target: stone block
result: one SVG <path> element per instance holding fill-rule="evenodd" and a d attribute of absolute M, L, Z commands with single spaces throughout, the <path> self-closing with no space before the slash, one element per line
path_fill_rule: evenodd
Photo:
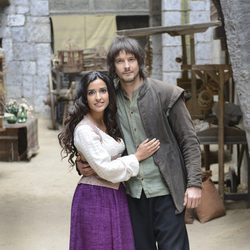
<path fill-rule="evenodd" d="M 182 53 L 181 46 L 166 46 L 168 47 L 163 47 L 163 71 L 165 72 L 180 71 L 181 64 L 180 66 L 180 64 L 176 62 L 176 57 L 181 57 L 182 55 Z"/>
<path fill-rule="evenodd" d="M 1 24 L 0 28 L 2 29 L 2 28 L 7 26 L 8 19 L 7 21 L 8 14 L 7 16 L 6 13 L 7 12 L 4 12 L 0 13 L 0 26 Z"/>
<path fill-rule="evenodd" d="M 34 61 L 35 59 L 35 55 L 34 44 L 22 42 L 18 42 L 13 44 L 13 55 L 16 61 L 17 60 L 30 61 L 28 60 Z"/>
<path fill-rule="evenodd" d="M 40 43 L 50 43 L 51 39 L 50 34 L 50 26 L 47 24 L 39 24 L 41 25 L 34 24 L 30 24 L 26 26 L 27 35 L 27 41 L 31 42 Z"/>
<path fill-rule="evenodd" d="M 196 60 L 196 64 L 203 64 L 204 62 L 208 63 L 212 63 L 212 54 L 213 56 L 212 43 L 210 42 L 197 42 L 195 48 Z"/>
<path fill-rule="evenodd" d="M 179 36 L 172 36 L 166 33 L 165 32 L 162 36 L 162 42 L 163 46 L 170 46 L 181 45 L 181 37 Z"/>
<path fill-rule="evenodd" d="M 194 1 L 190 1 L 190 7 L 191 11 L 210 11 L 210 0 L 196 0 Z"/>
<path fill-rule="evenodd" d="M 16 9 L 16 13 L 19 14 L 25 14 L 29 13 L 30 9 L 28 5 L 26 6 L 17 6 Z"/>
<path fill-rule="evenodd" d="M 30 1 L 31 0 L 11 0 L 12 3 L 16 5 L 27 5 L 25 6 L 29 5 Z"/>
<path fill-rule="evenodd" d="M 49 17 L 39 17 L 27 16 L 27 25 L 34 24 L 40 25 L 41 24 L 46 24 L 50 25 Z"/>
<path fill-rule="evenodd" d="M 49 8 L 51 13 L 59 13 L 66 10 L 70 13 L 82 10 L 82 12 L 87 12 L 90 10 L 89 5 L 91 3 L 93 4 L 94 1 L 92 0 L 89 4 L 89 0 L 59 0 L 55 1 L 49 1 Z M 32 0 L 34 1 L 36 0 Z M 99 2 L 100 4 L 100 1 Z"/>
<path fill-rule="evenodd" d="M 162 21 L 162 25 L 165 26 L 171 26 L 180 25 L 181 23 L 181 12 L 175 11 L 166 11 L 162 13 L 163 16 Z"/>
<path fill-rule="evenodd" d="M 39 60 L 43 60 L 44 58 L 49 59 L 47 58 L 51 58 L 52 53 L 51 51 L 51 47 L 49 43 L 39 43 L 41 44 L 37 44 L 35 45 L 35 49 L 36 59 Z"/>
<path fill-rule="evenodd" d="M 13 27 L 11 30 L 12 38 L 14 42 L 22 42 L 26 41 L 26 34 L 25 27 L 21 26 L 22 27 Z"/>
<path fill-rule="evenodd" d="M 8 22 L 7 20 L 8 26 L 23 26 L 25 23 L 25 16 L 20 14 L 14 15 L 12 14 L 8 16 Z"/>
<path fill-rule="evenodd" d="M 23 87 L 32 89 L 34 88 L 36 76 L 28 74 L 23 73 L 25 74 L 22 75 L 23 83 Z"/>
<path fill-rule="evenodd" d="M 181 72 L 163 72 L 163 81 L 170 84 L 177 85 L 177 79 L 181 77 Z"/>
<path fill-rule="evenodd" d="M 111 11 L 122 9 L 121 4 L 121 0 L 106 0 L 105 3 L 106 4 L 100 4 L 100 2 L 99 0 L 95 0 L 93 1 L 89 1 L 89 6 L 90 10 L 95 11 L 95 10 L 98 11 L 108 10 Z"/>
<path fill-rule="evenodd" d="M 125 1 L 121 1 L 121 9 L 124 10 L 133 10 L 144 11 L 148 12 L 149 7 L 148 2 L 149 1 L 143 0 L 138 0 L 136 1 L 132 0 L 129 0 Z"/>
<path fill-rule="evenodd" d="M 44 112 L 45 107 L 44 100 L 46 100 L 49 92 L 48 85 L 48 75 L 44 75 L 46 74 L 40 76 L 36 76 L 36 78 L 34 82 L 35 83 L 34 88 L 34 96 L 36 96 L 35 100 L 34 101 L 34 107 L 37 113 L 38 112 Z"/>
<path fill-rule="evenodd" d="M 50 75 L 51 69 L 51 63 L 50 58 L 45 58 L 42 60 L 38 60 L 37 63 L 37 74 L 38 76 L 47 75 L 47 80 L 48 78 L 49 73 Z"/>
<path fill-rule="evenodd" d="M 7 96 L 6 100 L 15 99 L 20 99 L 22 93 L 21 86 L 22 86 L 21 83 L 16 84 L 18 85 L 12 85 L 10 84 L 6 85 L 6 98 Z"/>
<path fill-rule="evenodd" d="M 22 96 L 26 99 L 32 100 L 33 103 L 34 96 L 35 98 L 34 87 L 34 76 L 30 75 L 25 75 L 24 73 L 23 77 L 22 92 Z"/>
<path fill-rule="evenodd" d="M 35 75 L 37 71 L 36 68 L 36 62 L 34 61 L 22 61 L 21 63 L 22 71 L 24 75 Z"/>
<path fill-rule="evenodd" d="M 44 95 L 45 94 L 47 95 L 49 90 L 48 89 L 48 81 L 49 77 L 48 79 L 48 74 L 44 74 L 40 75 L 36 75 L 34 81 L 35 90 L 35 94 L 39 94 L 39 93 Z"/>
<path fill-rule="evenodd" d="M 196 41 L 207 42 L 211 42 L 213 39 L 213 28 L 208 28 L 207 31 L 200 33 L 196 33 L 195 35 L 195 39 Z"/>
<path fill-rule="evenodd" d="M 208 11 L 196 11 L 194 12 L 190 12 L 190 23 L 194 24 L 195 23 L 203 23 L 210 22 L 210 12 Z"/>
<path fill-rule="evenodd" d="M 49 14 L 49 4 L 48 0 L 38 0 L 34 1 L 35 0 L 31 1 L 30 8 L 30 14 L 33 16 L 48 16 Z"/>
<path fill-rule="evenodd" d="M 1 30 L 1 31 L 2 36 L 0 36 L 6 39 L 11 38 L 11 28 L 6 26 L 3 26 Z"/>
<path fill-rule="evenodd" d="M 21 62 L 17 61 L 10 61 L 6 66 L 6 75 L 8 84 L 15 85 L 15 83 L 20 81 L 20 78 L 22 74 Z"/>
<path fill-rule="evenodd" d="M 47 107 L 44 103 L 45 98 L 44 100 L 45 97 L 43 96 L 38 96 L 38 97 L 34 99 L 33 108 L 34 106 L 34 112 L 40 114 L 44 114 L 45 110 L 48 110 L 48 105 Z"/>
<path fill-rule="evenodd" d="M 179 0 L 162 0 L 162 10 L 165 11 L 181 10 L 181 2 L 183 1 Z"/>
<path fill-rule="evenodd" d="M 13 46 L 12 39 L 8 39 L 10 38 L 6 39 L 4 38 L 2 41 L 2 46 L 5 52 L 5 62 L 7 63 L 13 60 Z"/>
<path fill-rule="evenodd" d="M 6 14 L 16 14 L 16 6 L 13 4 L 11 4 L 5 8 L 4 11 Z"/>

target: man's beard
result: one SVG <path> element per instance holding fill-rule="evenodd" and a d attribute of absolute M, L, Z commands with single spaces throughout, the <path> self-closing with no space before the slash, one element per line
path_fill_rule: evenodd
<path fill-rule="evenodd" d="M 136 77 L 135 76 L 131 76 L 129 77 L 125 77 L 122 79 L 124 83 L 130 83 L 134 81 Z"/>
<path fill-rule="evenodd" d="M 130 83 L 134 82 L 137 78 L 139 75 L 139 71 L 135 76 L 134 74 L 127 76 L 123 76 L 121 80 L 122 81 L 125 83 L 129 84 Z"/>

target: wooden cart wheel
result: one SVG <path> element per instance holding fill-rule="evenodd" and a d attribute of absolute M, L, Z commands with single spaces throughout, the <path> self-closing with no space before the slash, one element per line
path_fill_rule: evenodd
<path fill-rule="evenodd" d="M 75 80 L 74 82 L 73 80 L 70 84 L 70 86 L 66 93 L 64 97 L 67 101 L 65 102 L 63 114 L 63 118 L 62 125 L 64 125 L 65 120 L 68 114 L 69 110 L 73 104 L 73 100 L 75 92 L 76 84 Z"/>

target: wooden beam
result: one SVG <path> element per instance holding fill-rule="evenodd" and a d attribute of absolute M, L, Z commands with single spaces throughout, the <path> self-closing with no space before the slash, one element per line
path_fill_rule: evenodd
<path fill-rule="evenodd" d="M 117 31 L 117 35 L 129 36 L 131 37 L 146 36 L 167 33 L 172 36 L 191 35 L 195 33 L 205 32 L 209 27 L 216 27 L 221 26 L 221 22 L 220 21 L 217 21 L 213 22 L 203 23 L 193 24 L 189 24 L 173 26 L 158 26 L 142 28 L 133 29 L 121 30 Z"/>
<path fill-rule="evenodd" d="M 219 99 L 218 103 L 219 107 L 218 128 L 218 155 L 219 175 L 219 193 L 223 200 L 224 198 L 224 115 L 225 109 L 224 102 L 225 104 L 224 95 L 224 83 L 225 85 L 224 76 L 224 70 L 223 66 L 219 66 L 219 77 L 220 81 L 219 86 Z"/>

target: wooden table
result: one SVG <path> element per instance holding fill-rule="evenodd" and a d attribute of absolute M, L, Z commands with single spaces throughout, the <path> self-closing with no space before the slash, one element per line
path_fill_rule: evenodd
<path fill-rule="evenodd" d="M 247 202 L 247 206 L 250 207 L 250 159 L 246 137 L 245 131 L 239 128 L 235 127 L 225 127 L 224 130 L 223 145 L 237 145 L 237 166 L 238 184 L 240 184 L 240 179 L 242 162 L 244 154 L 246 155 L 247 167 L 247 178 L 248 176 L 247 185 L 247 192 L 243 193 L 238 192 L 232 193 L 225 192 L 224 168 L 224 164 L 222 165 L 219 164 L 219 173 L 222 173 L 223 179 L 219 177 L 218 186 L 221 191 L 221 195 L 223 199 L 228 200 L 244 200 Z M 210 152 L 209 147 L 213 144 L 218 144 L 218 137 L 220 132 L 217 127 L 213 127 L 196 133 L 199 139 L 200 144 L 204 146 L 204 162 L 206 170 L 210 170 L 210 161 L 209 163 L 210 155 L 209 157 Z M 218 156 L 219 159 L 219 153 Z"/>
<path fill-rule="evenodd" d="M 20 123 L 12 124 L 4 123 L 4 128 L 0 132 L 0 161 L 15 161 L 28 160 L 34 155 L 38 152 L 39 148 L 38 139 L 38 122 L 37 118 L 30 117 L 25 123 Z"/>

